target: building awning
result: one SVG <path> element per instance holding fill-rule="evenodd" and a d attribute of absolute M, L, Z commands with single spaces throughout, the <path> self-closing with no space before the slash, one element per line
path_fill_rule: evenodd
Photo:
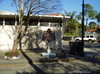
<path fill-rule="evenodd" d="M 58 14 L 60 15 L 56 14 L 58 15 L 54 15 L 50 14 L 52 15 L 31 15 L 30 18 L 32 18 L 34 20 L 42 21 L 46 22 L 50 21 L 48 22 L 57 22 L 55 21 L 59 22 L 66 21 L 71 18 L 69 16 L 65 16 Z M 0 18 L 18 18 L 19 17 L 18 14 L 7 12 L 6 14 L 6 12 L 3 14 L 2 15 L 0 11 Z M 25 16 L 26 16 L 26 15 L 25 14 Z"/>

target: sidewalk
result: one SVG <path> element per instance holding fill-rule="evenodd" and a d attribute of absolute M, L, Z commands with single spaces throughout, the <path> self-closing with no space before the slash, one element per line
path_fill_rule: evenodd
<path fill-rule="evenodd" d="M 5 60 L 3 55 L 4 54 L 0 52 L 0 74 L 19 74 L 20 72 L 20 74 L 24 72 L 26 73 L 30 72 L 29 73 L 33 71 L 35 72 L 35 70 L 29 65 L 27 60 L 25 59 L 23 55 L 21 55 L 21 58 L 17 60 Z"/>
<path fill-rule="evenodd" d="M 100 62 L 100 48 L 86 48 L 84 49 L 85 55 L 85 56 L 94 60 L 95 61 L 96 61 Z"/>
<path fill-rule="evenodd" d="M 26 50 L 25 54 L 28 56 L 27 59 L 21 54 L 21 58 L 17 60 L 5 60 L 3 56 L 3 53 L 0 52 L 0 74 L 26 74 L 24 73 L 29 74 L 35 74 L 37 68 L 38 69 L 40 70 L 41 69 L 46 72 L 49 73 L 56 74 L 54 73 L 59 73 L 63 74 L 66 73 L 70 74 L 75 73 L 86 73 L 91 74 L 89 73 L 95 74 L 95 73 L 99 74 L 100 72 L 99 73 L 100 69 L 100 62 L 96 61 L 98 59 L 94 60 L 92 55 L 95 53 L 96 55 L 97 51 L 89 49 L 90 48 L 86 48 L 84 49 L 85 51 L 85 58 L 77 58 L 73 56 L 68 56 L 66 57 L 71 59 L 67 60 L 69 59 L 63 61 L 63 60 L 54 61 L 50 62 L 39 62 L 39 59 L 42 58 L 44 58 L 39 54 L 41 53 L 36 53 L 32 51 L 28 51 L 28 53 Z"/>

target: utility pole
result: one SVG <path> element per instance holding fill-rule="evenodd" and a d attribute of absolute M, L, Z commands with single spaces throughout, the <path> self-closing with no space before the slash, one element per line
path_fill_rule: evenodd
<path fill-rule="evenodd" d="M 82 49 L 84 52 L 84 0 L 82 0 Z"/>

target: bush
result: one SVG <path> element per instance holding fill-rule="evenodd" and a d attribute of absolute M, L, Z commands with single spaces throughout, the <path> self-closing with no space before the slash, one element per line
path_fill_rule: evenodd
<path fill-rule="evenodd" d="M 14 51 L 10 51 L 5 53 L 4 55 L 7 56 L 11 57 L 14 56 L 19 56 L 20 54 L 18 50 Z"/>
<path fill-rule="evenodd" d="M 64 35 L 71 36 L 73 35 L 70 33 L 64 33 Z"/>

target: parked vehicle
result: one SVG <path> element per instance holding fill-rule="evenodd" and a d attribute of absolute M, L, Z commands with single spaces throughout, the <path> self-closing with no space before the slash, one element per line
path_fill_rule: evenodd
<path fill-rule="evenodd" d="M 68 36 L 62 36 L 62 40 L 66 41 L 70 41 L 72 38 Z"/>
<path fill-rule="evenodd" d="M 84 41 L 86 41 L 90 43 L 94 43 L 96 41 L 96 37 L 92 35 L 85 35 L 84 37 Z M 81 41 L 83 39 L 81 37 L 77 37 L 76 36 L 75 41 Z"/>

